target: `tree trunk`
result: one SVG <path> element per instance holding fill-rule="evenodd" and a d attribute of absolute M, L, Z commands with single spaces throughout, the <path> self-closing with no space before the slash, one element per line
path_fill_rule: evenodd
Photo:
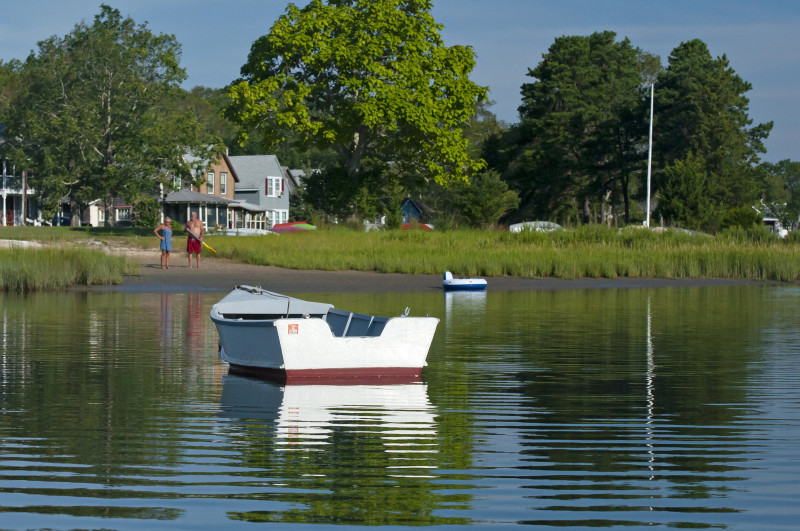
<path fill-rule="evenodd" d="M 630 202 L 629 181 L 629 177 L 626 171 L 621 179 L 623 190 L 624 212 L 624 220 L 626 225 L 630 224 Z"/>
<path fill-rule="evenodd" d="M 70 216 L 71 214 L 70 225 L 72 227 L 77 227 L 81 225 L 82 217 L 82 210 L 79 204 L 76 201 L 72 200 L 70 202 Z"/>
<path fill-rule="evenodd" d="M 103 202 L 105 210 L 104 223 L 104 227 L 113 227 L 115 214 L 113 208 L 113 200 L 110 196 L 105 197 Z"/>

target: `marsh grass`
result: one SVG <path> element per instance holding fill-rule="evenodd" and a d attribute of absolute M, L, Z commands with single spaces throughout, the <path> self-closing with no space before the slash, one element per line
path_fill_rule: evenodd
<path fill-rule="evenodd" d="M 46 245 L 69 243 L 79 243 L 92 241 L 110 244 L 123 244 L 128 247 L 147 248 L 158 247 L 158 239 L 154 237 L 153 229 L 144 228 L 116 227 L 49 227 L 13 226 L 13 227 L 0 227 L 0 239 L 36 241 Z"/>
<path fill-rule="evenodd" d="M 23 292 L 41 290 L 59 290 L 78 285 L 104 285 L 121 283 L 123 274 L 127 272 L 134 273 L 138 271 L 138 263 L 128 263 L 124 257 L 109 255 L 97 250 L 77 249 L 70 249 L 55 247 L 45 247 L 36 249 L 22 248 L 0 249 L 0 286 L 4 291 Z"/>
<path fill-rule="evenodd" d="M 206 241 L 219 252 L 216 256 L 242 263 L 300 269 L 377 271 L 387 273 L 440 274 L 448 270 L 457 276 L 514 276 L 526 278 L 554 277 L 567 279 L 584 277 L 599 278 L 633 277 L 646 278 L 739 278 L 793 282 L 800 280 L 800 238 L 792 235 L 783 241 L 758 228 L 728 230 L 716 236 L 672 230 L 659 232 L 635 228 L 619 230 L 597 225 L 550 233 L 494 231 L 459 229 L 444 231 L 377 231 L 366 233 L 336 227 L 305 233 L 244 237 L 207 235 Z M 155 248 L 158 242 L 150 229 L 43 227 L 8 227 L 0 230 L 0 239 L 28 239 L 56 245 L 87 242 L 91 240 L 130 247 Z M 41 285 L 60 286 L 69 283 L 104 283 L 99 275 L 84 271 L 87 281 L 59 280 L 67 271 L 45 272 L 43 266 L 32 278 L 52 279 Z M 2 286 L 6 289 L 45 289 L 44 287 L 20 288 L 29 284 L 11 271 L 3 274 Z M 98 258 L 98 271 L 111 266 L 101 266 Z M 30 280 L 31 287 L 41 283 Z"/>
<path fill-rule="evenodd" d="M 209 236 L 207 240 L 222 256 L 238 262 L 298 269 L 356 270 L 392 273 L 416 273 L 439 274 L 448 270 L 459 276 L 513 276 L 529 278 L 552 277 L 568 279 L 585 277 L 600 278 L 633 277 L 662 278 L 741 278 L 765 280 L 800 281 L 799 244 L 760 236 L 754 242 L 742 237 L 716 237 L 700 234 L 671 231 L 657 232 L 639 229 L 619 230 L 589 225 L 578 229 L 548 233 L 534 232 L 517 233 L 473 230 L 455 230 L 443 232 L 408 231 L 360 232 L 337 230 L 250 237 Z"/>

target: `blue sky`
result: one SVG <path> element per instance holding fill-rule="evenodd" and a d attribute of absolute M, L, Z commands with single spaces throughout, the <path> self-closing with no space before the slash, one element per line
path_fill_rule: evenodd
<path fill-rule="evenodd" d="M 443 37 L 447 45 L 460 44 L 472 46 L 478 57 L 472 80 L 490 87 L 494 113 L 507 122 L 516 122 L 520 85 L 528 80 L 526 71 L 536 65 L 558 35 L 585 35 L 604 30 L 615 31 L 619 38 L 628 37 L 633 45 L 660 56 L 665 65 L 670 52 L 683 41 L 698 38 L 706 42 L 713 56 L 726 54 L 734 70 L 754 87 L 749 93 L 750 115 L 754 122 L 775 121 L 764 159 L 773 162 L 784 159 L 800 160 L 800 0 L 521 0 L 434 0 L 433 16 L 444 26 Z M 146 21 L 154 32 L 174 34 L 183 47 L 182 66 L 188 71 L 187 89 L 195 85 L 222 87 L 236 78 L 254 39 L 268 32 L 274 20 L 285 11 L 286 0 L 105 0 L 110 5 L 140 23 Z M 81 19 L 90 22 L 99 11 L 100 0 L 28 0 L 5 3 L 0 21 L 0 60 L 24 59 L 44 37 L 67 34 Z"/>

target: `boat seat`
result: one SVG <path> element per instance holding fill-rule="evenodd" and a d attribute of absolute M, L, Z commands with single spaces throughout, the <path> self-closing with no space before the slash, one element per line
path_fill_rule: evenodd
<path fill-rule="evenodd" d="M 335 308 L 330 308 L 325 316 L 325 320 L 331 329 L 334 336 L 343 337 L 349 323 L 351 312 L 339 310 Z"/>
<path fill-rule="evenodd" d="M 364 314 L 352 313 L 349 325 L 345 331 L 344 335 L 348 337 L 354 337 L 367 336 L 369 328 L 375 318 L 374 316 Z"/>
<path fill-rule="evenodd" d="M 380 317 L 375 317 L 372 321 L 365 335 L 375 337 L 380 336 L 385 326 L 388 321 L 388 318 Z"/>
<path fill-rule="evenodd" d="M 341 337 L 353 337 L 376 336 L 380 335 L 388 319 L 369 315 L 339 310 L 335 308 L 330 308 L 325 318 L 334 336 Z"/>

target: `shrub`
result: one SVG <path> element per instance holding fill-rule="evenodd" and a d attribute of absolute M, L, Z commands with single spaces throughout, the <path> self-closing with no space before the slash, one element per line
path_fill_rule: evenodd
<path fill-rule="evenodd" d="M 778 237 L 774 234 L 764 225 L 754 223 L 748 227 L 744 227 L 736 225 L 724 229 L 717 234 L 717 238 L 721 241 L 736 243 L 743 243 L 762 244 L 773 243 L 777 241 Z"/>
<path fill-rule="evenodd" d="M 784 240 L 785 242 L 789 243 L 796 244 L 800 243 L 800 230 L 795 230 L 789 232 Z"/>

